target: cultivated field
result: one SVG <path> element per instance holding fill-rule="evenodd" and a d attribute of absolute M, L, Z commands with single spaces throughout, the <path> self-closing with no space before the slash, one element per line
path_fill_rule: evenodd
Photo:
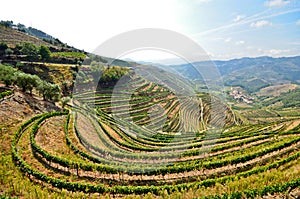
<path fill-rule="evenodd" d="M 139 198 L 140 195 L 151 198 L 173 198 L 214 197 L 251 198 L 273 194 L 287 197 L 297 193 L 297 188 L 300 184 L 300 139 L 299 135 L 300 121 L 299 116 L 285 117 L 278 121 L 261 124 L 247 124 L 246 119 L 224 105 L 216 98 L 204 93 L 193 96 L 179 96 L 167 88 L 139 77 L 132 77 L 117 88 L 102 88 L 95 92 L 87 91 L 76 92 L 66 111 L 46 113 L 32 117 L 15 129 L 14 135 L 8 138 L 12 143 L 11 151 L 13 162 L 19 169 L 14 178 L 2 175 L 3 194 L 23 195 L 26 188 L 19 182 L 26 182 L 26 186 L 33 183 L 30 197 L 62 197 L 79 198 L 118 197 Z M 266 111 L 259 113 L 253 111 L 251 116 L 272 117 L 272 113 Z M 14 165 L 7 159 L 8 163 L 13 170 Z M 221 107 L 213 108 L 217 103 Z"/>

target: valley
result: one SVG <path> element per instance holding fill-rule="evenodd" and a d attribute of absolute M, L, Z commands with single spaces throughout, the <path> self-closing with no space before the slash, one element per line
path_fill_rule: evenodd
<path fill-rule="evenodd" d="M 0 25 L 0 153 L 0 198 L 295 198 L 300 197 L 300 119 L 299 56 L 279 58 L 265 57 L 235 59 L 227 61 L 212 61 L 217 67 L 224 82 L 222 91 L 209 91 L 206 87 L 204 80 L 197 77 L 191 64 L 169 66 L 178 72 L 163 70 L 163 65 L 156 67 L 150 63 L 144 65 L 131 61 L 116 60 L 76 49 L 47 34 L 32 28 L 18 30 Z"/>

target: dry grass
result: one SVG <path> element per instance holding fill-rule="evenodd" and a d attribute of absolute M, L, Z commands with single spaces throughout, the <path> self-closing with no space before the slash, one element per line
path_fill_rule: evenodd
<path fill-rule="evenodd" d="M 0 42 L 3 42 L 7 44 L 11 47 L 13 47 L 17 45 L 17 44 L 21 44 L 27 42 L 34 44 L 38 46 L 44 45 L 53 47 L 54 46 L 38 38 L 27 34 L 10 28 L 5 28 L 4 26 L 0 26 Z"/>
<path fill-rule="evenodd" d="M 283 93 L 290 92 L 288 91 L 293 90 L 300 86 L 293 84 L 282 84 L 280 85 L 275 85 L 263 88 L 258 92 L 257 91 L 257 96 L 279 96 Z"/>

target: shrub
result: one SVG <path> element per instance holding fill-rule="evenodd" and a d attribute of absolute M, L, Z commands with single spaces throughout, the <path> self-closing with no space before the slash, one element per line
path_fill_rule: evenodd
<path fill-rule="evenodd" d="M 5 50 L 5 55 L 10 55 L 14 53 L 14 51 L 12 49 L 8 48 Z"/>
<path fill-rule="evenodd" d="M 28 43 L 24 43 L 22 46 L 21 51 L 22 54 L 32 57 L 36 58 L 37 56 L 38 58 L 38 50 L 37 46 L 33 45 L 35 44 Z"/>
<path fill-rule="evenodd" d="M 3 81 L 7 87 L 8 86 L 9 86 L 13 84 L 15 80 L 15 78 L 14 74 L 16 71 L 15 69 L 10 66 L 5 65 L 1 65 L 0 63 L 0 81 Z"/>
<path fill-rule="evenodd" d="M 40 55 L 42 60 L 46 61 L 50 59 L 51 57 L 51 53 L 48 47 L 43 45 L 39 48 L 39 53 Z"/>
<path fill-rule="evenodd" d="M 0 95 L 0 99 L 1 99 L 12 94 L 13 94 L 13 90 L 6 90 L 8 91 L 1 92 Z"/>
<path fill-rule="evenodd" d="M 8 47 L 6 43 L 2 43 L 1 41 L 0 46 L 0 53 L 4 53 L 7 48 L 8 50 Z"/>
<path fill-rule="evenodd" d="M 70 97 L 63 97 L 62 99 L 61 97 L 61 101 L 60 99 L 62 106 L 63 110 L 64 108 L 68 103 L 71 99 Z"/>

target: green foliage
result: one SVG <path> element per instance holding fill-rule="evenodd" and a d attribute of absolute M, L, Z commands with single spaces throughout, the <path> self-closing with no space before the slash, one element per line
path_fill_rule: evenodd
<path fill-rule="evenodd" d="M 4 65 L 0 64 L 0 81 L 2 81 L 7 85 L 5 86 L 9 86 L 13 84 L 15 80 L 15 78 L 14 74 L 16 71 L 15 69 L 10 66 L 6 65 Z"/>
<path fill-rule="evenodd" d="M 5 196 L 5 195 L 0 194 L 0 199 L 18 199 L 15 197 L 13 198 Z"/>
<path fill-rule="evenodd" d="M 72 151 L 67 154 L 58 154 L 49 149 L 49 153 L 37 140 L 37 133 L 44 133 L 40 128 L 45 120 L 53 116 L 63 115 L 67 113 L 53 113 L 42 115 L 31 120 L 32 124 L 25 132 L 30 134 L 30 146 L 35 155 L 56 170 L 51 170 L 47 167 L 35 167 L 35 162 L 28 160 L 30 151 L 22 148 L 25 144 L 18 146 L 18 139 L 21 137 L 23 142 L 25 136 L 21 136 L 24 129 L 25 125 L 17 132 L 11 148 L 14 162 L 23 173 L 31 179 L 40 183 L 47 189 L 56 188 L 62 190 L 66 189 L 71 192 L 118 194 L 141 194 L 147 197 L 147 193 L 158 194 L 166 192 L 166 196 L 173 192 L 177 193 L 189 191 L 196 192 L 202 190 L 206 187 L 220 186 L 228 188 L 229 193 L 210 197 L 211 198 L 240 198 L 245 197 L 250 198 L 286 191 L 290 187 L 299 186 L 300 180 L 279 184 L 263 180 L 262 185 L 268 184 L 268 186 L 255 189 L 250 186 L 237 191 L 231 189 L 230 183 L 246 178 L 251 175 L 252 181 L 256 174 L 263 175 L 266 171 L 270 173 L 277 169 L 288 168 L 293 165 L 300 155 L 295 146 L 299 144 L 298 131 L 289 139 L 276 139 L 285 133 L 283 128 L 282 134 L 274 131 L 274 126 L 262 126 L 258 128 L 240 129 L 235 133 L 230 129 L 222 134 L 220 140 L 211 140 L 212 144 L 217 143 L 217 147 L 213 147 L 207 157 L 199 158 L 189 157 L 202 155 L 203 151 L 199 150 L 205 144 L 210 145 L 209 140 L 201 139 L 205 133 L 199 131 L 197 137 L 191 136 L 192 140 L 188 141 L 186 146 L 184 142 L 189 135 L 177 135 L 180 142 L 174 142 L 169 151 L 158 154 L 159 159 L 152 154 L 146 152 L 155 150 L 161 146 L 168 146 L 168 142 L 174 140 L 174 134 L 164 134 L 154 131 L 145 131 L 136 125 L 130 124 L 128 132 L 118 129 L 116 124 L 117 120 L 112 120 L 109 113 L 105 114 L 105 108 L 101 107 L 103 112 L 98 112 L 102 116 L 97 118 L 82 111 L 83 118 L 90 119 L 87 124 L 95 125 L 90 121 L 95 120 L 95 124 L 100 125 L 95 131 L 101 141 L 106 147 L 85 141 L 84 134 L 80 135 L 80 129 L 76 127 L 86 121 L 73 119 L 69 125 L 70 113 L 64 126 L 66 142 Z M 168 95 L 161 95 L 159 99 L 146 95 L 147 91 L 154 93 L 165 92 L 153 84 L 142 85 L 140 81 L 138 89 L 142 89 L 140 96 L 132 95 L 130 103 L 132 112 L 131 117 L 149 113 L 152 102 L 166 98 L 170 107 L 174 107 Z M 128 73 L 128 69 L 117 67 L 106 67 L 97 63 L 93 63 L 92 73 L 101 77 L 103 82 L 115 82 Z M 145 157 L 147 162 L 155 159 L 158 163 L 177 156 L 179 152 L 183 161 L 171 162 L 166 166 L 158 167 L 154 170 L 142 167 L 144 162 L 133 164 L 132 160 L 137 160 L 141 157 Z M 51 83 L 40 81 L 38 88 L 44 99 L 50 99 Z M 117 173 L 121 175 L 125 174 L 124 181 L 108 178 L 108 180 L 101 178 Z M 97 103 L 107 104 L 107 109 L 111 108 L 112 104 L 110 100 L 97 98 Z M 154 178 L 147 181 L 142 179 L 145 174 L 149 179 L 154 175 L 161 175 L 164 180 L 158 181 Z M 195 171 L 199 173 L 203 171 L 204 175 L 185 177 L 180 178 L 181 174 L 185 175 Z M 125 176 L 140 175 L 141 179 L 130 182 Z M 116 102 L 117 111 L 122 111 L 123 99 Z M 92 93 L 85 99 L 94 102 L 93 97 L 99 97 L 97 93 Z M 138 151 L 138 153 L 120 153 L 119 149 L 125 148 L 129 151 Z M 171 173 L 176 177 L 171 182 L 165 183 L 165 176 L 167 181 Z M 60 99 L 63 107 L 68 103 L 69 97 Z M 84 81 L 88 76 L 82 71 L 78 75 Z M 114 164 L 122 158 L 127 161 L 123 165 Z M 222 173 L 217 169 L 230 167 Z M 138 132 L 137 136 L 130 135 L 130 131 Z M 58 171 L 62 171 L 58 176 L 54 173 Z M 145 183 L 147 186 L 142 186 L 138 183 Z M 126 92 L 127 86 L 121 91 Z M 71 174 L 63 176 L 64 172 Z M 73 171 L 77 169 L 77 176 Z M 160 116 L 159 111 L 155 118 Z M 76 107 L 71 111 L 76 112 Z M 83 150 L 82 146 L 89 150 Z M 84 159 L 78 159 L 79 155 Z M 288 179 L 293 180 L 297 176 Z M 270 157 L 264 158 L 271 153 Z M 190 158 L 185 161 L 184 157 Z M 136 171 L 142 172 L 137 175 Z M 71 129 L 72 134 L 67 131 Z M 119 125 L 123 125 L 120 120 Z M 210 194 L 215 194 L 213 190 Z M 123 185 L 114 185 L 119 183 Z"/>
<path fill-rule="evenodd" d="M 37 57 L 38 55 L 38 47 L 31 43 L 27 43 L 27 42 L 23 44 L 21 49 L 21 53 L 28 56 L 33 57 Z"/>
<path fill-rule="evenodd" d="M 91 69 L 91 74 L 95 82 L 97 82 L 101 77 L 103 73 L 104 69 L 104 65 L 98 62 L 93 61 L 90 65 Z"/>
<path fill-rule="evenodd" d="M 284 138 L 281 140 L 273 139 L 274 135 L 287 135 L 289 132 L 283 132 L 279 134 L 270 130 L 262 131 L 256 127 L 263 129 L 270 126 L 257 126 L 249 129 L 240 129 L 236 131 L 230 131 L 221 136 L 221 141 L 227 144 L 216 146 L 219 148 L 212 148 L 212 152 L 220 151 L 219 155 L 214 156 L 203 159 L 188 160 L 181 163 L 174 162 L 164 167 L 160 167 L 148 173 L 146 167 L 142 169 L 145 174 L 149 176 L 154 175 L 161 175 L 173 173 L 184 173 L 187 171 L 201 170 L 201 168 L 220 168 L 227 165 L 237 165 L 244 162 L 245 166 L 239 167 L 235 167 L 221 174 L 217 172 L 211 175 L 209 174 L 203 178 L 198 178 L 193 182 L 186 182 L 184 178 L 169 184 L 161 184 L 147 185 L 146 186 L 126 183 L 122 185 L 107 185 L 97 181 L 98 180 L 97 173 L 103 174 L 126 173 L 126 175 L 133 175 L 136 164 L 128 167 L 121 165 L 115 165 L 113 158 L 106 159 L 106 157 L 115 157 L 116 154 L 111 153 L 110 148 L 104 149 L 99 145 L 99 150 L 88 144 L 89 149 L 103 155 L 96 157 L 77 147 L 80 142 L 75 141 L 73 145 L 74 137 L 69 134 L 68 129 L 74 125 L 76 135 L 79 139 L 81 144 L 85 145 L 84 138 L 80 137 L 76 122 L 69 124 L 70 120 L 70 113 L 68 116 L 64 127 L 66 142 L 76 155 L 82 156 L 85 160 L 79 161 L 47 151 L 37 143 L 36 136 L 41 126 L 46 119 L 55 116 L 67 114 L 68 113 L 50 113 L 35 118 L 36 122 L 34 122 L 30 131 L 30 144 L 33 151 L 38 157 L 62 171 L 70 171 L 76 175 L 73 171 L 77 170 L 78 178 L 73 178 L 69 181 L 69 175 L 64 178 L 56 177 L 53 173 L 34 168 L 35 164 L 27 163 L 27 159 L 23 159 L 22 150 L 18 145 L 18 140 L 22 135 L 23 129 L 28 129 L 24 124 L 15 135 L 12 147 L 12 156 L 14 161 L 20 170 L 28 176 L 51 186 L 61 189 L 67 189 L 68 191 L 90 193 L 127 194 L 159 194 L 165 191 L 167 196 L 167 194 L 183 192 L 190 190 L 202 189 L 206 187 L 213 187 L 219 184 L 226 186 L 233 181 L 246 178 L 251 175 L 262 174 L 267 171 L 271 172 L 275 169 L 281 168 L 296 163 L 292 161 L 299 160 L 300 154 L 295 148 L 277 155 L 257 162 L 252 163 L 250 161 L 281 150 L 299 143 L 300 139 L 297 135 L 292 136 L 288 139 Z M 239 198 L 247 196 L 249 198 L 287 191 L 289 187 L 294 188 L 300 185 L 300 179 L 294 180 L 287 183 L 277 184 L 273 183 L 267 186 L 256 189 L 246 188 L 236 191 L 230 189 L 230 193 L 222 195 L 211 196 L 210 198 Z M 228 149 L 239 146 L 245 146 L 250 143 L 262 140 L 266 138 L 272 138 L 272 141 L 266 143 L 258 147 L 254 146 L 243 153 L 244 149 L 241 148 L 227 154 L 223 154 L 222 150 Z M 125 143 L 129 143 L 128 135 L 120 135 L 110 122 L 109 126 L 121 136 L 124 142 L 116 144 L 128 147 Z M 105 137 L 114 135 L 101 126 L 106 136 L 102 136 L 98 134 L 100 139 L 105 143 Z M 135 145 L 131 145 L 133 149 L 145 150 L 146 146 L 135 143 Z M 131 160 L 126 155 L 143 155 L 143 153 L 125 153 L 126 162 Z M 91 181 L 83 181 L 85 174 L 89 175 Z M 169 154 L 166 153 L 158 156 L 163 160 Z M 175 153 L 180 146 L 177 146 L 175 150 L 170 153 L 170 155 Z M 193 140 L 201 147 L 203 143 Z M 141 131 L 139 137 L 141 142 L 143 136 Z M 151 156 L 148 154 L 149 159 L 145 159 L 146 161 L 151 160 Z M 251 139 L 244 140 L 244 135 Z M 83 111 L 82 115 L 89 117 Z M 103 117 L 100 122 L 105 122 Z M 142 164 L 137 163 L 137 168 Z M 100 164 L 94 164 L 93 162 L 102 163 Z M 122 156 L 117 155 L 116 157 L 121 158 Z M 202 153 L 195 153 L 196 156 Z M 222 138 L 231 138 L 226 140 Z"/>
<path fill-rule="evenodd" d="M 252 93 L 258 91 L 262 88 L 269 86 L 269 85 L 271 85 L 266 82 L 260 79 L 256 79 L 246 82 L 244 86 L 246 90 L 250 93 Z"/>
<path fill-rule="evenodd" d="M 70 102 L 71 98 L 69 97 L 64 97 L 60 99 L 62 106 L 63 110 L 65 106 Z"/>
<path fill-rule="evenodd" d="M 16 66 L 19 71 L 22 67 L 24 67 L 24 64 L 20 62 L 17 62 Z"/>
<path fill-rule="evenodd" d="M 24 123 L 15 134 L 12 144 L 12 156 L 14 161 L 19 167 L 21 171 L 42 181 L 60 189 L 64 188 L 70 191 L 82 191 L 86 193 L 94 193 L 92 192 L 103 193 L 108 192 L 122 194 L 145 194 L 149 192 L 156 194 L 160 193 L 163 189 L 169 192 L 181 191 L 193 188 L 204 187 L 209 187 L 213 186 L 217 183 L 225 183 L 233 179 L 245 177 L 263 172 L 273 168 L 278 168 L 283 165 L 299 158 L 300 152 L 268 165 L 259 167 L 248 171 L 242 172 L 233 176 L 228 176 L 212 179 L 208 179 L 193 183 L 170 185 L 146 186 L 117 186 L 107 187 L 102 184 L 93 184 L 77 182 L 70 182 L 49 176 L 33 168 L 22 159 L 22 157 L 18 151 L 17 145 L 24 129 L 33 122 L 37 120 L 34 124 L 30 133 L 30 141 L 32 149 L 43 156 L 47 161 L 59 163 L 63 166 L 69 166 L 67 167 L 78 169 L 78 167 L 87 171 L 93 171 L 95 168 L 91 166 L 82 164 L 70 164 L 71 162 L 66 159 L 62 159 L 51 155 L 36 144 L 35 137 L 41 123 L 46 119 L 54 116 L 65 115 L 69 112 L 55 112 L 36 116 Z M 246 190 L 242 192 L 248 196 L 248 197 L 261 196 L 265 195 L 269 193 L 283 192 L 290 188 L 295 188 L 300 185 L 300 180 L 298 179 L 293 181 L 281 184 L 270 185 L 258 190 Z M 233 198 L 241 198 L 241 192 L 235 192 L 230 195 Z M 68 128 L 69 115 L 68 116 L 64 128 L 66 132 Z M 97 169 L 95 170 L 98 171 L 104 171 Z M 215 196 L 216 199 L 221 197 Z M 99 169 L 102 166 L 98 165 Z M 109 170 L 103 170 L 109 172 Z"/>
<path fill-rule="evenodd" d="M 100 81 L 105 82 L 114 82 L 118 81 L 121 77 L 127 74 L 128 74 L 129 70 L 130 69 L 122 67 L 116 66 L 112 66 L 114 67 L 107 67 L 103 72 L 103 74 Z"/>
<path fill-rule="evenodd" d="M 5 50 L 9 48 L 8 47 L 6 43 L 2 43 L 1 41 L 0 46 L 0 54 L 4 54 Z"/>
<path fill-rule="evenodd" d="M 252 93 L 258 91 L 262 88 L 269 86 L 271 85 L 265 81 L 261 79 L 258 79 L 256 78 L 248 81 L 247 77 L 239 76 L 235 76 L 234 78 L 226 80 L 225 83 L 226 86 L 239 86 L 246 90 L 247 92 Z"/>
<path fill-rule="evenodd" d="M 16 80 L 16 85 L 20 87 L 21 88 L 23 92 L 30 91 L 31 94 L 33 89 L 33 88 L 37 87 L 38 83 L 41 81 L 39 77 L 35 75 L 32 75 L 21 72 L 17 72 L 16 74 L 15 72 Z"/>
<path fill-rule="evenodd" d="M 76 77 L 76 81 L 79 83 L 83 83 L 88 80 L 88 78 L 86 74 L 81 70 L 77 73 Z"/>
<path fill-rule="evenodd" d="M 5 55 L 10 55 L 14 53 L 14 51 L 12 49 L 8 48 L 5 50 Z"/>
<path fill-rule="evenodd" d="M 84 60 L 86 56 L 84 53 L 80 52 L 53 52 L 52 54 L 51 52 L 51 57 L 58 58 L 68 58 L 80 60 Z"/>
<path fill-rule="evenodd" d="M 37 89 L 41 95 L 42 95 L 44 100 L 58 101 L 59 99 L 60 93 L 60 89 L 58 85 L 49 83 L 45 81 L 40 81 L 38 85 Z"/>
<path fill-rule="evenodd" d="M 12 94 L 13 94 L 13 90 L 6 90 L 8 91 L 1 92 L 0 95 L 0 99 L 1 99 Z"/>
<path fill-rule="evenodd" d="M 39 52 L 40 55 L 42 60 L 47 61 L 51 58 L 51 53 L 48 47 L 43 45 L 41 47 L 40 45 Z"/>
<path fill-rule="evenodd" d="M 27 74 L 20 71 L 18 71 L 10 66 L 0 64 L 0 81 L 4 81 L 7 86 L 14 84 L 21 88 L 23 92 L 29 91 L 31 94 L 33 90 L 35 87 L 42 96 L 43 96 L 44 100 L 58 101 L 60 96 L 61 91 L 59 86 L 42 80 L 36 75 Z"/>
<path fill-rule="evenodd" d="M 295 89 L 286 93 L 284 93 L 279 96 L 273 98 L 273 99 L 266 101 L 263 102 L 264 107 L 265 106 L 268 106 L 273 104 L 277 102 L 282 102 L 282 104 L 281 108 L 296 107 L 300 107 L 300 88 L 296 88 L 298 89 Z"/>
<path fill-rule="evenodd" d="M 92 62 L 94 61 L 97 62 L 107 63 L 108 61 L 102 57 L 98 55 L 92 54 L 88 54 L 89 57 Z"/>

